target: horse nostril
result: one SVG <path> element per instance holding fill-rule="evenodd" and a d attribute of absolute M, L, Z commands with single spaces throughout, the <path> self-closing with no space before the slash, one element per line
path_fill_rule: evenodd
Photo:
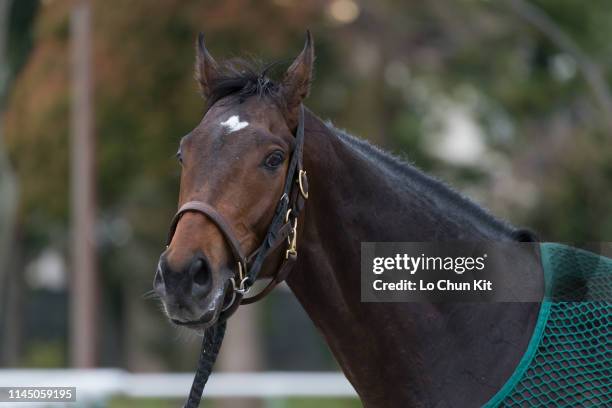
<path fill-rule="evenodd" d="M 205 294 L 206 290 L 209 286 L 212 278 L 212 275 L 209 264 L 205 258 L 199 257 L 195 259 L 190 268 L 190 274 L 192 277 L 194 285 L 194 289 L 201 293 L 197 293 L 201 295 Z"/>

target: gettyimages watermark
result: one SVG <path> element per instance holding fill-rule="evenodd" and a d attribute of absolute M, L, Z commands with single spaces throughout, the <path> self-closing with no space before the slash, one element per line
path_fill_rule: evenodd
<path fill-rule="evenodd" d="M 365 242 L 361 244 L 361 301 L 368 302 L 540 302 L 545 292 L 546 282 L 539 243 L 493 242 L 460 242 L 403 242 L 387 243 Z M 607 243 L 580 245 L 593 253 L 608 257 L 612 256 L 612 243 Z M 587 277 L 591 269 L 597 267 L 596 260 L 594 265 L 579 263 L 584 270 L 577 273 Z M 612 293 L 605 299 L 612 301 Z M 571 264 L 575 259 L 569 259 L 565 261 Z"/>

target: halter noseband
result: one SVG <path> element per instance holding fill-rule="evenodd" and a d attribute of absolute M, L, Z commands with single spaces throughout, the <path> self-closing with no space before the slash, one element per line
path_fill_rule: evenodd
<path fill-rule="evenodd" d="M 304 109 L 302 104 L 299 109 L 299 117 L 295 140 L 295 145 L 289 165 L 282 195 L 277 205 L 274 215 L 263 240 L 259 247 L 246 257 L 230 225 L 218 211 L 208 204 L 200 201 L 189 201 L 181 206 L 172 221 L 166 244 L 170 245 L 178 224 L 183 215 L 188 212 L 194 212 L 202 214 L 212 221 L 224 237 L 229 246 L 237 266 L 236 274 L 231 279 L 233 295 L 232 300 L 221 313 L 219 320 L 226 319 L 233 314 L 239 305 L 254 303 L 267 295 L 276 285 L 285 280 L 297 259 L 297 227 L 298 217 L 308 197 L 308 184 L 306 172 L 303 168 L 304 124 Z M 267 257 L 284 243 L 288 243 L 285 256 L 271 282 L 258 294 L 248 298 L 244 297 L 256 280 Z"/>

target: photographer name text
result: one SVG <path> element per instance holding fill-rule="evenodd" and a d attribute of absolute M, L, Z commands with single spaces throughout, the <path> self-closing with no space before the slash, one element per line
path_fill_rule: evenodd
<path fill-rule="evenodd" d="M 417 282 L 405 279 L 395 282 L 385 282 L 379 279 L 373 281 L 373 288 L 377 291 L 493 291 L 493 283 L 489 280 L 482 279 L 469 282 L 455 282 L 448 280 L 440 280 L 433 282 L 421 280 Z"/>

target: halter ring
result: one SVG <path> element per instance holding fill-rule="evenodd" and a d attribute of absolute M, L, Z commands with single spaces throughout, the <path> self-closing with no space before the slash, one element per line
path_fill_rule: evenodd
<path fill-rule="evenodd" d="M 247 294 L 250 290 L 251 287 L 246 285 L 249 281 L 249 279 L 250 278 L 246 277 L 241 280 L 239 285 L 236 284 L 236 280 L 234 278 L 230 278 L 230 280 L 232 284 L 234 297 L 236 293 L 243 295 Z"/>
<path fill-rule="evenodd" d="M 229 279 L 231 280 L 233 287 L 232 293 L 232 297 L 230 301 L 221 311 L 222 312 L 224 312 L 230 308 L 234 303 L 236 299 L 236 294 L 235 283 L 233 278 Z"/>

